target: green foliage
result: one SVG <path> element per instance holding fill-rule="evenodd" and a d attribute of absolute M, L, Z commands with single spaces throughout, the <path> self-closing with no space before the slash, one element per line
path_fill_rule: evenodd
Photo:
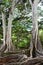
<path fill-rule="evenodd" d="M 18 47 L 23 48 L 28 48 L 30 44 L 31 38 L 31 34 L 28 35 L 28 36 L 22 39 L 23 40 L 19 42 L 21 43 L 18 44 Z"/>
<path fill-rule="evenodd" d="M 18 4 L 17 8 L 21 11 L 24 9 L 24 4 Z"/>
<path fill-rule="evenodd" d="M 40 28 L 39 33 L 40 38 L 42 45 L 43 43 L 43 30 L 41 29 Z"/>
<path fill-rule="evenodd" d="M 28 22 L 27 21 L 23 22 L 20 21 L 22 20 L 16 20 L 18 21 L 13 21 L 12 34 L 12 40 L 15 46 L 21 48 L 28 48 L 30 43 L 31 38 L 31 34 L 29 34 L 29 32 L 27 30 L 27 26 Z M 28 28 L 29 28 L 29 27 L 28 26 Z"/>
<path fill-rule="evenodd" d="M 2 37 L 2 36 L 0 33 L 0 41 Z"/>
<path fill-rule="evenodd" d="M 10 0 L 3 0 L 4 5 L 9 6 Z"/>

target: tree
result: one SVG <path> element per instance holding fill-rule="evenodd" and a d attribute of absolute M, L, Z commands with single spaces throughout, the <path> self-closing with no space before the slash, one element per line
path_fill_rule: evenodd
<path fill-rule="evenodd" d="M 12 4 L 11 7 L 9 6 L 9 1 L 7 1 L 8 4 L 8 7 L 5 1 L 6 6 L 5 5 L 2 5 L 3 3 L 2 4 L 1 3 L 2 7 L 1 8 L 2 9 L 1 12 L 2 12 L 2 23 L 3 23 L 3 44 L 1 48 L 1 50 L 2 48 L 5 47 L 5 43 L 7 45 L 7 48 L 6 51 L 9 51 L 12 50 L 13 51 L 14 50 L 13 44 L 12 44 L 12 40 L 11 40 L 11 28 L 12 28 L 12 22 L 14 18 L 13 17 L 14 16 L 14 13 L 13 12 L 14 12 L 14 7 L 15 7 L 15 0 L 10 1 L 12 2 Z M 8 20 L 8 25 L 6 29 L 6 12 L 8 12 L 9 17 L 7 19 Z M 6 6 L 7 6 L 7 7 Z M 9 8 L 10 7 L 10 8 Z M 5 51 L 5 50 L 4 50 Z"/>
<path fill-rule="evenodd" d="M 42 47 L 39 41 L 38 30 L 38 20 L 37 22 L 38 16 L 37 7 L 40 0 L 29 0 L 30 3 L 32 8 L 32 22 L 33 26 L 32 31 L 32 40 L 30 45 L 31 49 L 30 54 L 32 58 L 33 47 L 35 49 L 37 48 L 37 44 L 39 44 L 39 47 L 41 48 L 38 48 L 42 50 Z M 35 51 L 36 50 L 34 50 L 34 51 Z"/>

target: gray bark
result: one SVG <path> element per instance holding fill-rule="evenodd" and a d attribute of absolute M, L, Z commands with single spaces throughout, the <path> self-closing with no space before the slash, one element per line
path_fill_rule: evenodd
<path fill-rule="evenodd" d="M 11 34 L 12 26 L 12 22 L 14 18 L 13 19 L 14 13 L 14 12 L 15 0 L 13 0 L 12 3 L 11 10 L 9 14 L 8 23 L 7 34 L 6 42 L 7 46 L 6 52 L 7 51 L 11 51 L 12 50 L 13 52 L 14 48 L 14 47 L 12 43 Z"/>
<path fill-rule="evenodd" d="M 30 46 L 31 50 L 30 52 L 31 58 L 32 56 L 33 48 L 37 48 L 38 36 L 38 20 L 37 22 L 38 17 L 37 6 L 39 2 L 39 0 L 34 0 L 32 3 L 32 0 L 29 0 L 30 3 L 32 8 L 32 22 L 33 26 L 32 33 L 32 41 L 30 45 L 31 47 Z"/>
<path fill-rule="evenodd" d="M 6 20 L 5 15 L 2 11 L 2 19 L 3 31 L 3 43 L 5 46 L 5 42 L 6 30 Z"/>

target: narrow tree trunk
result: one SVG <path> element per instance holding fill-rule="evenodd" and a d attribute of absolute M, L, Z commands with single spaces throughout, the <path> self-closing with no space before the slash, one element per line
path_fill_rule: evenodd
<path fill-rule="evenodd" d="M 12 42 L 11 36 L 12 24 L 12 15 L 11 14 L 9 15 L 8 24 L 7 35 L 7 37 L 6 42 L 8 47 L 8 51 L 13 50 L 14 50 L 14 48 Z"/>
<path fill-rule="evenodd" d="M 14 14 L 14 10 L 15 0 L 12 1 L 11 11 L 9 13 L 8 23 L 7 34 L 6 42 L 7 46 L 6 52 L 9 51 L 13 51 L 15 47 L 12 43 L 11 35 L 12 25 L 13 18 Z"/>
<path fill-rule="evenodd" d="M 37 8 L 38 4 L 38 0 L 35 0 L 32 5 L 32 20 L 33 26 L 32 33 L 32 37 L 33 45 L 36 44 L 37 44 L 38 32 L 38 20 L 37 22 L 38 17 Z"/>
<path fill-rule="evenodd" d="M 1 56 L 6 49 L 7 47 L 5 40 L 6 34 L 6 22 L 5 13 L 2 12 L 2 22 L 3 26 L 2 24 L 3 28 L 3 43 L 0 49 L 0 54 Z"/>
<path fill-rule="evenodd" d="M 6 24 L 5 15 L 2 11 L 2 20 L 3 32 L 3 43 L 5 46 L 5 42 L 6 30 Z"/>
<path fill-rule="evenodd" d="M 31 46 L 31 50 L 30 53 L 32 58 L 32 54 L 34 48 L 35 49 L 36 45 L 37 47 L 38 35 L 38 23 L 37 18 L 38 20 L 38 15 L 37 8 L 39 0 L 34 0 L 33 2 L 30 0 L 30 2 L 32 9 L 32 22 L 33 26 L 32 33 L 32 39 Z M 34 50 L 34 51 L 35 51 L 36 50 Z"/>

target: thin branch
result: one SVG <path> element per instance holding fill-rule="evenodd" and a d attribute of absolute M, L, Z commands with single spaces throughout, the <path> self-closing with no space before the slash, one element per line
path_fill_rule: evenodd
<path fill-rule="evenodd" d="M 32 3 L 33 4 L 31 0 L 29 0 L 29 1 L 32 7 Z"/>

